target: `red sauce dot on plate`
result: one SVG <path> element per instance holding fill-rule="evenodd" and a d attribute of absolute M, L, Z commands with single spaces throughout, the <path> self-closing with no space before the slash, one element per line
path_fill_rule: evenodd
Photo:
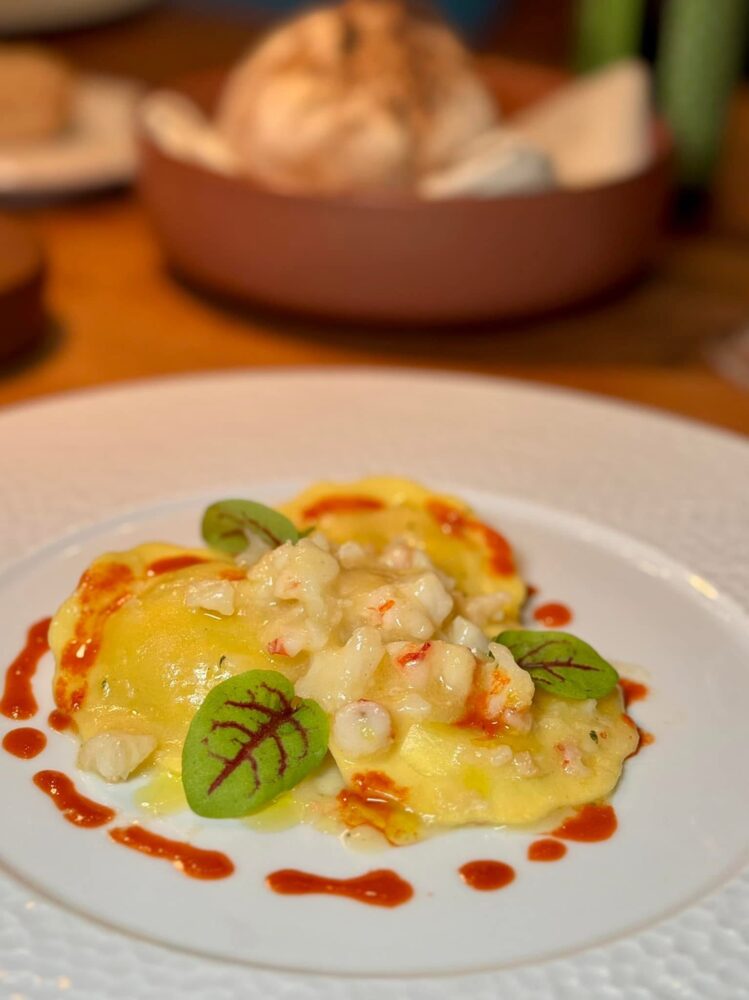
<path fill-rule="evenodd" d="M 478 860 L 464 864 L 459 870 L 459 874 L 467 886 L 479 891 L 492 891 L 507 887 L 515 878 L 515 872 L 512 867 L 502 862 L 490 860 Z"/>
<path fill-rule="evenodd" d="M 577 813 L 562 823 L 559 827 L 552 831 L 552 836 L 570 840 L 584 842 L 596 842 L 606 840 L 613 836 L 617 829 L 618 823 L 615 811 L 611 805 L 588 804 L 579 809 Z"/>
<path fill-rule="evenodd" d="M 619 685 L 623 696 L 625 707 L 636 701 L 644 700 L 649 695 L 649 689 L 645 684 L 624 678 L 620 678 Z"/>
<path fill-rule="evenodd" d="M 38 756 L 46 746 L 47 740 L 43 732 L 31 727 L 22 727 L 9 731 L 2 740 L 2 747 L 9 753 L 21 759 L 30 759 Z"/>
<path fill-rule="evenodd" d="M 572 611 L 564 604 L 556 602 L 550 602 L 542 605 L 535 609 L 533 616 L 536 621 L 549 628 L 560 628 L 570 623 L 573 617 Z"/>
<path fill-rule="evenodd" d="M 535 862 L 549 862 L 558 861 L 566 855 L 567 851 L 566 845 L 557 840 L 545 838 L 533 842 L 528 849 L 528 860 Z"/>

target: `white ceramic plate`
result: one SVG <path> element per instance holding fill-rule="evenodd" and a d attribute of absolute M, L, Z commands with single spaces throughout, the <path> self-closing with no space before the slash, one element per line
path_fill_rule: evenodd
<path fill-rule="evenodd" d="M 0 0 L 0 32 L 7 34 L 57 30 L 107 21 L 151 5 L 155 0 Z"/>
<path fill-rule="evenodd" d="M 6 411 L 0 419 L 0 455 L 5 472 L 0 507 L 0 663 L 9 663 L 30 623 L 55 609 L 94 553 L 153 537 L 196 543 L 199 514 L 207 501 L 234 493 L 274 501 L 312 480 L 391 472 L 463 495 L 513 539 L 527 578 L 576 610 L 575 629 L 612 657 L 643 670 L 653 692 L 635 716 L 657 741 L 629 763 L 614 800 L 621 830 L 605 844 L 575 845 L 557 865 L 533 865 L 525 861 L 528 833 L 468 829 L 383 855 L 355 856 L 334 839 L 306 828 L 273 835 L 186 815 L 152 827 L 230 853 L 238 872 L 224 883 L 187 880 L 167 864 L 121 849 L 100 830 L 80 831 L 66 824 L 29 780 L 39 767 L 71 768 L 75 749 L 69 737 L 52 734 L 42 757 L 25 763 L 0 753 L 0 857 L 7 871 L 0 882 L 0 982 L 4 996 L 132 999 L 154 997 L 449 998 L 740 998 L 749 992 L 749 876 L 742 874 L 749 846 L 749 805 L 746 798 L 746 717 L 749 710 L 749 567 L 746 514 L 749 507 L 749 448 L 738 438 L 658 415 L 557 391 L 469 377 L 340 370 L 219 375 L 122 386 Z M 264 874 L 281 866 L 345 876 L 390 866 L 414 884 L 414 901 L 392 912 L 329 897 L 275 897 L 264 888 Z M 461 885 L 456 869 L 466 860 L 489 857 L 507 861 L 518 870 L 514 884 L 498 893 L 478 894 Z M 128 789 L 113 791 L 90 778 L 79 782 L 94 797 L 133 815 Z M 43 712 L 50 708 L 48 659 L 35 684 Z"/>
<path fill-rule="evenodd" d="M 129 183 L 135 173 L 136 155 L 133 127 L 135 110 L 143 89 L 130 80 L 104 76 L 83 76 L 78 80 L 72 119 L 65 131 L 59 135 L 36 143 L 20 145 L 0 144 L 0 196 L 19 198 L 64 195 Z"/>

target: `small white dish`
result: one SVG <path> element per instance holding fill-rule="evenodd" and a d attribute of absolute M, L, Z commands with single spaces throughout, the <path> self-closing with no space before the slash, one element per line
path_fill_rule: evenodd
<path fill-rule="evenodd" d="M 3 988 L 30 998 L 107 996 L 107 1000 L 159 997 L 302 997 L 309 1000 L 497 997 L 550 1000 L 568 996 L 739 999 L 749 989 L 749 876 L 743 872 L 749 846 L 749 808 L 745 795 L 745 720 L 749 697 L 749 562 L 741 558 L 749 499 L 749 448 L 741 439 L 671 418 L 569 393 L 479 378 L 343 370 L 217 375 L 128 385 L 35 403 L 0 415 L 0 456 L 10 475 L 0 500 L 0 667 L 10 662 L 31 622 L 55 610 L 93 554 L 153 537 L 195 543 L 201 509 L 212 498 L 242 494 L 273 502 L 315 479 L 393 472 L 463 496 L 513 541 L 526 576 L 549 598 L 572 605 L 576 630 L 609 656 L 644 669 L 652 696 L 632 712 L 656 740 L 629 764 L 613 799 L 621 827 L 613 840 L 573 846 L 558 865 L 532 865 L 525 860 L 528 832 L 466 829 L 376 856 L 349 853 L 336 839 L 306 828 L 264 835 L 235 822 L 208 822 L 188 814 L 148 825 L 154 830 L 230 853 L 238 872 L 223 882 L 195 883 L 163 863 L 114 846 L 102 830 L 78 830 L 66 824 L 29 780 L 37 769 L 53 767 L 72 773 L 75 744 L 65 735 L 50 734 L 44 756 L 25 762 L 0 753 L 3 806 L 0 857 L 9 874 L 0 877 L 0 972 Z M 414 885 L 415 899 L 397 910 L 379 910 L 332 897 L 274 897 L 263 885 L 264 875 L 283 866 L 343 877 L 390 866 Z M 508 889 L 482 895 L 462 886 L 456 870 L 464 861 L 488 857 L 512 863 L 518 876 Z M 79 788 L 121 810 L 118 826 L 135 817 L 130 792 L 75 775 Z M 49 658 L 36 678 L 40 725 L 51 705 Z"/>
<path fill-rule="evenodd" d="M 26 144 L 0 144 L 0 197 L 17 198 L 49 197 L 83 192 L 129 183 L 134 176 L 137 160 L 134 137 L 134 115 L 143 90 L 137 83 L 121 78 L 102 76 L 81 76 L 77 82 L 71 123 L 63 132 L 43 141 Z"/>

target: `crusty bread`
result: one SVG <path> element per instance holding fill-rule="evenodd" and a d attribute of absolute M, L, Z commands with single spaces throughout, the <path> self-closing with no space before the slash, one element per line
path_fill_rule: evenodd
<path fill-rule="evenodd" d="M 463 145 L 495 124 L 497 111 L 492 97 L 474 71 L 469 54 L 447 27 L 413 14 L 405 0 L 348 0 L 340 5 L 313 11 L 280 28 L 239 64 L 228 81 L 218 113 L 218 129 L 234 153 L 242 172 L 279 189 L 331 193 L 372 189 L 411 188 L 422 173 L 450 162 Z"/>
<path fill-rule="evenodd" d="M 3 44 L 0 48 L 0 143 L 24 143 L 38 141 L 60 132 L 69 123 L 72 107 L 74 80 L 73 73 L 61 59 L 43 49 L 25 45 Z"/>

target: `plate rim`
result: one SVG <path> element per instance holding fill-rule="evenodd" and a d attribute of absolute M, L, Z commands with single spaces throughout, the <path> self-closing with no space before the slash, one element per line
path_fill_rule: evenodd
<path fill-rule="evenodd" d="M 421 381 L 466 382 L 526 391 L 541 396 L 554 396 L 560 399 L 597 406 L 610 412 L 623 411 L 634 417 L 646 417 L 674 427 L 686 427 L 744 447 L 749 459 L 749 430 L 746 435 L 737 430 L 719 425 L 651 403 L 641 402 L 592 390 L 509 375 L 465 369 L 449 369 L 427 366 L 360 364 L 317 364 L 310 362 L 299 364 L 267 364 L 252 366 L 213 367 L 132 377 L 57 389 L 28 398 L 12 400 L 0 406 L 0 427 L 8 415 L 18 415 L 28 411 L 126 392 L 133 389 L 175 385 L 192 381 L 203 383 L 225 379 L 257 378 L 265 379 L 279 375 L 305 375 L 321 381 L 332 376 L 354 374 L 398 379 L 415 378 Z"/>

